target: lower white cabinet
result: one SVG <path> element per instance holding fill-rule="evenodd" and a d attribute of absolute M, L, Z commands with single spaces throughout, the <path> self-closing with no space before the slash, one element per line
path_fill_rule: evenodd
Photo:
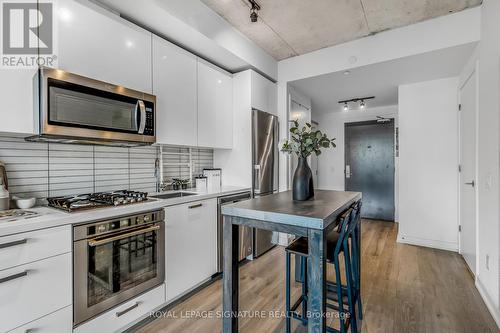
<path fill-rule="evenodd" d="M 1 316 L 0 325 L 0 332 L 6 332 L 20 326 L 30 322 L 72 304 L 72 257 L 71 252 L 46 259 L 18 266 L 0 271 L 0 312 Z"/>
<path fill-rule="evenodd" d="M 150 312 L 156 310 L 165 303 L 165 285 L 163 284 L 147 292 L 112 309 L 83 324 L 74 329 L 73 333 L 106 333 L 119 332 L 128 328 L 132 324 L 150 314 Z"/>
<path fill-rule="evenodd" d="M 72 320 L 73 317 L 72 306 L 69 306 L 62 309 L 29 323 L 8 332 L 9 333 L 25 333 L 29 332 L 38 333 L 71 333 L 73 329 Z"/>
<path fill-rule="evenodd" d="M 174 299 L 211 277 L 216 271 L 216 244 L 217 198 L 165 208 L 166 249 L 166 275 L 167 301 Z"/>
<path fill-rule="evenodd" d="M 72 248 L 72 230 L 70 226 L 62 226 L 60 227 L 50 228 L 12 235 L 0 237 L 0 271 L 4 269 L 51 257 L 57 255 L 71 252 Z"/>

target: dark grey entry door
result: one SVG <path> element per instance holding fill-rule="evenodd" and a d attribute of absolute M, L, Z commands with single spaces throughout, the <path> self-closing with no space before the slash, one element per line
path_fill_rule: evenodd
<path fill-rule="evenodd" d="M 395 166 L 394 151 L 394 122 L 391 118 L 391 121 L 383 122 L 372 121 L 351 123 L 345 123 L 345 190 L 362 192 L 363 198 L 362 217 L 376 219 L 394 221 L 395 208 L 394 197 Z"/>

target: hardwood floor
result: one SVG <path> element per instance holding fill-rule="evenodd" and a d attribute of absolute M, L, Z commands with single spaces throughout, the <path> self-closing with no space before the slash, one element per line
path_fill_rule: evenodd
<path fill-rule="evenodd" d="M 364 220 L 362 226 L 362 292 L 364 311 L 362 332 L 368 333 L 455 332 L 500 332 L 480 296 L 462 258 L 456 253 L 396 243 L 397 223 Z M 285 265 L 283 248 L 275 248 L 264 256 L 241 267 L 240 298 L 240 310 L 260 311 L 284 311 L 284 279 Z M 219 280 L 168 311 L 163 317 L 155 320 L 138 330 L 143 333 L 194 332 L 221 332 L 221 318 L 191 318 L 196 315 L 203 315 L 205 311 L 221 311 L 221 281 Z M 271 318 L 268 313 L 264 312 L 265 318 L 240 318 L 240 332 L 284 332 L 284 318 Z M 295 322 L 295 332 L 307 332 L 305 328 Z M 298 286 L 294 286 L 292 300 L 298 297 Z"/>

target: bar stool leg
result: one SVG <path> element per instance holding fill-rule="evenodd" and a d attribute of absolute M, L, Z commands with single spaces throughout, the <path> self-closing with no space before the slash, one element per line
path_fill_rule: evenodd
<path fill-rule="evenodd" d="M 285 325 L 286 333 L 290 333 L 291 332 L 291 328 L 290 299 L 290 266 L 291 256 L 290 252 L 286 252 L 286 271 L 285 275 L 286 285 L 286 291 L 285 299 L 286 297 L 285 303 L 286 301 L 285 308 L 286 306 L 285 313 Z"/>
<path fill-rule="evenodd" d="M 351 332 L 358 332 L 357 325 L 357 319 L 355 307 L 355 303 L 353 300 L 353 293 L 355 286 L 353 279 L 351 262 L 350 257 L 348 240 L 346 240 L 344 246 L 344 259 L 346 274 L 347 293 L 348 301 L 348 306 L 351 318 L 350 316 L 349 322 L 350 321 Z"/>
<path fill-rule="evenodd" d="M 344 310 L 342 294 L 342 283 L 341 278 L 339 261 L 337 256 L 335 256 L 334 259 L 334 265 L 336 277 L 336 281 L 337 293 L 339 309 L 340 329 L 340 333 L 346 333 L 346 331 L 345 322 L 343 318 Z"/>

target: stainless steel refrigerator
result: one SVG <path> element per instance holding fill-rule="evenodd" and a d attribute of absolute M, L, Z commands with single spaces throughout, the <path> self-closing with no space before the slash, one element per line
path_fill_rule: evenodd
<path fill-rule="evenodd" d="M 278 181 L 279 173 L 278 162 L 279 146 L 278 148 L 279 134 L 278 117 L 256 109 L 252 109 L 252 164 L 253 168 L 252 187 L 254 197 L 269 195 L 278 191 Z M 254 242 L 253 251 L 254 257 L 258 257 L 273 247 L 272 238 L 272 232 L 264 230 L 254 229 Z"/>

